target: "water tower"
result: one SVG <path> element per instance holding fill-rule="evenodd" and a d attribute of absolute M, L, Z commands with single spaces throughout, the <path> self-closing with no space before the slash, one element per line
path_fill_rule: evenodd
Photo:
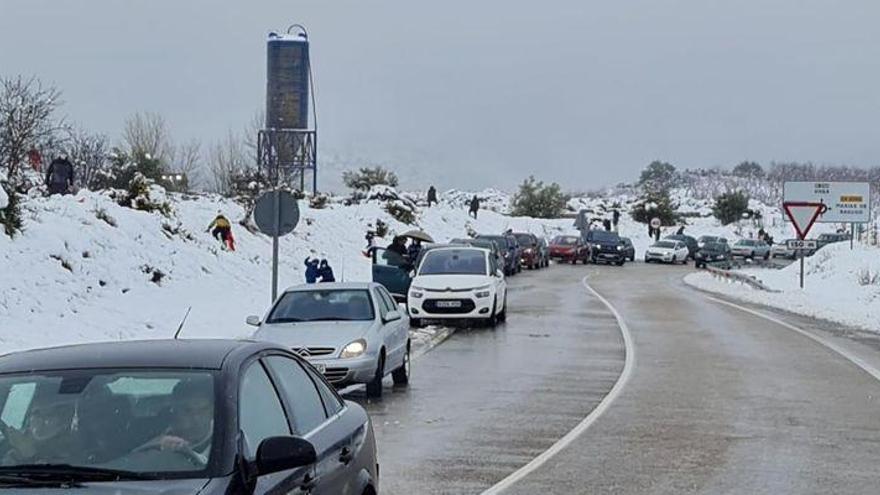
<path fill-rule="evenodd" d="M 294 186 L 305 192 L 307 175 L 311 175 L 313 193 L 317 191 L 317 136 L 314 100 L 314 90 L 310 62 L 308 34 L 304 27 L 293 24 L 285 34 L 270 33 L 267 42 L 267 68 L 266 115 L 265 129 L 258 132 L 258 164 L 273 183 Z"/>

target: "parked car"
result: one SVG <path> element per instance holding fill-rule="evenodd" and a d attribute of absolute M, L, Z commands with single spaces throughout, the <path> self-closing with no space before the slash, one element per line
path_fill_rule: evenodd
<path fill-rule="evenodd" d="M 360 405 L 344 401 L 310 365 L 285 347 L 268 343 L 226 340 L 154 340 L 88 344 L 21 352 L 0 357 L 0 473 L 5 488 L 21 487 L 21 493 L 52 493 L 71 490 L 87 493 L 184 493 L 215 494 L 324 493 L 359 495 L 378 492 L 378 467 L 372 421 Z"/>
<path fill-rule="evenodd" d="M 604 262 L 609 263 L 613 263 L 619 266 L 623 266 L 626 260 L 625 247 L 617 233 L 604 230 L 587 230 L 584 235 L 584 240 L 590 252 L 590 261 L 594 263 Z"/>
<path fill-rule="evenodd" d="M 408 297 L 408 308 L 411 325 L 418 327 L 425 320 L 441 320 L 454 319 L 485 320 L 492 325 L 506 318 L 507 286 L 502 268 L 498 266 L 488 250 L 469 247 L 449 247 L 430 251 L 425 257 L 411 285 Z"/>
<path fill-rule="evenodd" d="M 624 247 L 623 252 L 626 259 L 630 261 L 635 261 L 635 257 L 636 255 L 634 246 L 630 238 L 622 237 L 620 239 Z"/>
<path fill-rule="evenodd" d="M 386 375 L 391 374 L 395 385 L 407 385 L 410 372 L 410 355 L 409 322 L 385 287 L 375 283 L 322 283 L 303 285 L 287 289 L 276 301 L 262 320 L 257 316 L 249 316 L 246 323 L 258 327 L 251 337 L 255 339 L 277 343 L 291 349 L 312 364 L 333 386 L 342 387 L 353 384 L 366 384 L 367 397 L 382 396 L 382 381 Z"/>
<path fill-rule="evenodd" d="M 691 236 L 683 234 L 673 234 L 665 237 L 665 239 L 677 241 L 682 242 L 687 246 L 688 250 L 688 257 L 691 259 L 695 259 L 696 252 L 699 248 L 697 239 Z"/>
<path fill-rule="evenodd" d="M 540 259 L 541 265 L 544 267 L 549 267 L 550 263 L 549 245 L 544 237 L 538 237 L 538 248 Z"/>
<path fill-rule="evenodd" d="M 689 254 L 688 249 L 685 243 L 680 241 L 666 239 L 658 241 L 653 244 L 645 251 L 645 263 L 656 262 L 654 261 L 674 264 L 679 263 L 686 264 Z"/>
<path fill-rule="evenodd" d="M 849 233 L 823 233 L 818 236 L 817 241 L 817 250 L 827 245 L 839 242 L 849 241 L 851 237 Z"/>
<path fill-rule="evenodd" d="M 698 248 L 702 248 L 704 244 L 711 243 L 723 243 L 727 245 L 728 241 L 725 237 L 717 236 L 712 236 L 704 235 L 697 238 L 697 244 Z"/>
<path fill-rule="evenodd" d="M 542 263 L 538 240 L 537 236 L 529 233 L 513 233 L 517 240 L 517 241 L 521 248 L 521 253 L 520 262 L 521 266 L 531 269 L 537 269 L 542 267 Z"/>
<path fill-rule="evenodd" d="M 698 250 L 695 256 L 695 266 L 698 268 L 702 268 L 706 267 L 708 263 L 723 263 L 731 261 L 731 247 L 725 242 L 707 242 Z"/>
<path fill-rule="evenodd" d="M 751 239 L 741 239 L 736 241 L 731 248 L 731 255 L 734 257 L 741 257 L 749 259 L 753 259 L 760 258 L 766 260 L 770 258 L 770 246 L 765 242 L 761 240 Z"/>
<path fill-rule="evenodd" d="M 586 244 L 580 236 L 570 235 L 561 235 L 556 237 L 550 242 L 549 249 L 549 254 L 551 258 L 561 262 L 568 262 L 575 264 L 579 261 L 585 264 L 589 261 L 589 249 Z"/>
<path fill-rule="evenodd" d="M 490 240 L 483 238 L 476 239 L 474 238 L 458 238 L 450 240 L 450 244 L 454 244 L 488 249 L 492 252 L 496 259 L 497 266 L 505 266 L 505 259 L 502 250 L 496 241 Z"/>
<path fill-rule="evenodd" d="M 515 242 L 515 237 L 507 235 L 485 235 L 481 234 L 475 237 L 478 239 L 493 240 L 501 247 L 505 262 L 503 268 L 505 275 L 511 276 L 521 271 L 519 248 L 518 243 Z"/>

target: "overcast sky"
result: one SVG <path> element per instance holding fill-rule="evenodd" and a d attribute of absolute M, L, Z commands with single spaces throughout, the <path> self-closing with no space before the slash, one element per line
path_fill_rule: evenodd
<path fill-rule="evenodd" d="M 163 114 L 180 140 L 196 137 L 208 143 L 245 124 L 265 102 L 265 35 L 297 21 L 310 28 L 322 151 L 349 160 L 383 160 L 399 168 L 405 187 L 422 187 L 430 181 L 441 187 L 512 186 L 531 173 L 579 191 L 631 179 L 652 159 L 662 159 L 681 167 L 729 166 L 747 158 L 761 162 L 791 160 L 871 166 L 880 154 L 880 3 L 876 0 L 687 0 L 567 0 L 536 2 L 504 0 L 383 1 L 379 0 L 254 1 L 232 0 L 0 0 L 0 74 L 34 74 L 64 89 L 66 115 L 87 127 L 117 137 L 125 116 L 139 110 Z"/>

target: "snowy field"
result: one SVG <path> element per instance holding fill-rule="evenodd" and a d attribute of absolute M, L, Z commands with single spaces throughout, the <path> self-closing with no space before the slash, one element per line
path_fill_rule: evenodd
<path fill-rule="evenodd" d="M 805 260 L 805 287 L 802 291 L 799 286 L 799 263 L 794 263 L 782 270 L 746 269 L 742 272 L 756 277 L 778 293 L 770 293 L 754 289 L 738 283 L 731 283 L 717 279 L 706 273 L 695 273 L 684 278 L 687 283 L 698 288 L 732 297 L 743 301 L 760 304 L 812 317 L 820 318 L 880 333 L 880 249 L 857 245 L 851 252 L 849 242 L 826 246 L 813 256 Z"/>

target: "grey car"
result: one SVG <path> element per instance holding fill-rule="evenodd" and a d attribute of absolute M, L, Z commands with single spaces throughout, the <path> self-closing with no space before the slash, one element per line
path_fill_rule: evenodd
<path fill-rule="evenodd" d="M 247 317 L 247 323 L 258 327 L 252 338 L 276 343 L 291 349 L 305 359 L 323 374 L 329 382 L 338 388 L 353 384 L 366 384 L 367 396 L 374 397 L 382 396 L 382 379 L 391 373 L 395 385 L 405 385 L 409 382 L 410 360 L 409 318 L 399 308 L 386 288 L 376 283 L 323 283 L 303 285 L 287 289 L 276 301 L 262 320 L 256 316 Z"/>
<path fill-rule="evenodd" d="M 731 255 L 734 257 L 742 257 L 748 259 L 762 259 L 766 260 L 770 258 L 771 248 L 767 243 L 761 240 L 751 239 L 740 239 L 731 246 Z"/>

